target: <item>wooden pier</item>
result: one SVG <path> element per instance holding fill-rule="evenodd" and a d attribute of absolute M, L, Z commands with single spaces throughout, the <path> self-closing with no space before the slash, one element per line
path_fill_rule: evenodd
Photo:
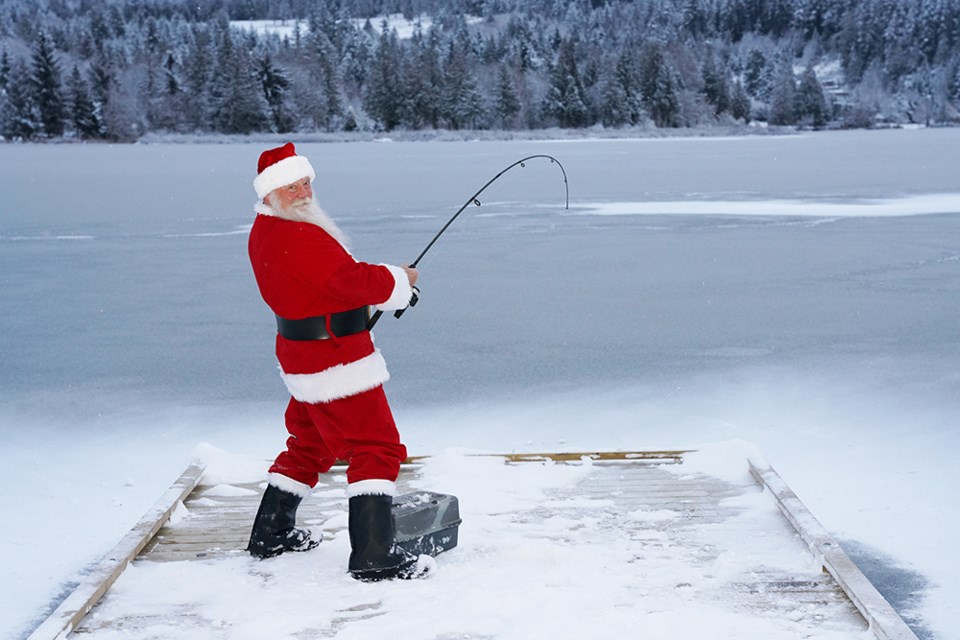
<path fill-rule="evenodd" d="M 574 486 L 552 492 L 549 500 L 535 510 L 516 514 L 513 521 L 534 526 L 559 505 L 583 501 L 601 501 L 607 506 L 599 516 L 608 520 L 609 530 L 645 543 L 651 555 L 682 552 L 693 576 L 702 571 L 707 583 L 718 559 L 744 549 L 725 548 L 723 540 L 751 540 L 750 520 L 738 518 L 737 497 L 751 491 L 769 493 L 772 512 L 779 510 L 782 526 L 776 534 L 809 553 L 822 569 L 820 573 L 792 573 L 745 565 L 741 574 L 713 590 L 704 588 L 699 597 L 718 606 L 761 612 L 765 620 L 782 618 L 808 627 L 848 630 L 852 638 L 868 630 L 879 640 L 917 640 L 910 629 L 772 468 L 764 463 L 742 462 L 756 484 L 752 489 L 698 473 L 683 473 L 685 451 L 503 455 L 504 464 L 583 464 L 587 459 L 593 470 Z M 263 483 L 212 486 L 205 483 L 202 468 L 192 465 L 77 589 L 30 635 L 30 640 L 108 636 L 121 630 L 123 638 L 179 637 L 177 623 L 195 630 L 205 623 L 198 613 L 178 608 L 174 622 L 159 623 L 155 614 L 117 616 L 110 612 L 110 588 L 130 563 L 183 563 L 245 557 L 244 549 Z M 325 538 L 333 538 L 346 526 L 343 473 L 329 473 L 301 507 L 298 518 L 301 523 L 320 524 Z M 413 490 L 423 458 L 413 458 L 404 466 L 397 484 L 400 494 Z M 312 635 L 304 631 L 298 638 L 336 637 L 336 625 Z M 628 513 L 675 513 L 671 518 L 635 519 Z M 466 516 L 460 538 L 469 540 L 469 521 Z M 711 532 L 723 532 L 719 543 L 710 543 Z M 212 629 L 209 638 L 231 637 Z M 670 540 L 669 551 L 656 546 Z M 155 633 L 159 624 L 169 635 Z"/>

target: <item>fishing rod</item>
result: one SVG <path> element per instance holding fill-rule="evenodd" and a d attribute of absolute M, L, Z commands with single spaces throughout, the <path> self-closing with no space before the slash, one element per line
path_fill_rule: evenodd
<path fill-rule="evenodd" d="M 565 187 L 565 209 L 569 209 L 569 186 L 565 170 L 560 162 L 555 157 L 545 154 L 535 154 L 523 158 L 509 165 L 494 176 L 466 201 L 438 232 L 410 265 L 411 268 L 416 268 L 420 261 L 441 236 L 470 204 L 481 206 L 479 196 L 494 182 L 507 172 L 517 166 L 525 167 L 527 161 L 539 158 L 545 158 L 558 165 L 562 173 Z M 378 310 L 368 321 L 367 330 L 372 329 L 379 319 L 383 312 Z M 410 307 L 415 306 L 419 299 L 418 295 L 419 290 L 413 286 L 413 294 L 409 304 Z M 400 318 L 406 309 L 401 309 L 394 312 L 395 318 Z"/>

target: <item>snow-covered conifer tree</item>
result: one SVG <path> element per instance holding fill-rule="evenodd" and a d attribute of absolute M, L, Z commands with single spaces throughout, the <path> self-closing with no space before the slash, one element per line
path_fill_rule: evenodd
<path fill-rule="evenodd" d="M 650 43 L 644 48 L 640 58 L 640 94 L 646 109 L 654 123 L 659 127 L 679 127 L 680 108 L 676 84 L 672 71 L 667 64 L 660 46 L 655 43 Z"/>
<path fill-rule="evenodd" d="M 442 107 L 442 117 L 452 129 L 477 128 L 482 125 L 485 114 L 484 100 L 476 76 L 473 71 L 475 56 L 471 49 L 455 41 L 451 43 L 450 53 L 444 68 L 444 87 Z"/>
<path fill-rule="evenodd" d="M 733 118 L 737 119 L 741 119 L 748 123 L 751 121 L 751 101 L 741 82 L 737 80 L 734 84 L 731 94 L 730 107 L 730 113 Z"/>
<path fill-rule="evenodd" d="M 70 118 L 76 136 L 82 139 L 99 138 L 103 135 L 102 125 L 97 116 L 94 104 L 90 96 L 88 84 L 79 71 L 78 67 L 74 66 L 69 82 L 70 112 Z"/>
<path fill-rule="evenodd" d="M 286 132 L 293 128 L 294 121 L 286 103 L 286 97 L 290 82 L 286 74 L 273 64 L 269 53 L 264 53 L 262 57 L 257 60 L 257 74 L 263 94 L 269 108 L 273 131 Z"/>
<path fill-rule="evenodd" d="M 390 131 L 399 125 L 402 108 L 402 85 L 400 81 L 401 55 L 395 32 L 390 30 L 385 22 L 372 60 L 366 93 L 364 99 L 364 105 L 368 113 L 379 122 L 385 130 Z"/>
<path fill-rule="evenodd" d="M 64 101 L 62 93 L 61 73 L 49 38 L 45 32 L 40 32 L 32 56 L 32 71 L 30 82 L 33 94 L 33 99 L 38 113 L 42 131 L 47 137 L 59 137 L 63 135 L 65 114 Z"/>
<path fill-rule="evenodd" d="M 445 81 L 444 72 L 440 56 L 437 31 L 432 30 L 425 36 L 419 24 L 415 29 L 402 62 L 400 92 L 402 96 L 399 119 L 405 126 L 415 129 L 426 127 L 436 128 L 440 126 Z"/>
<path fill-rule="evenodd" d="M 550 85 L 542 102 L 541 110 L 545 117 L 554 119 L 562 127 L 581 127 L 590 124 L 590 109 L 577 65 L 574 40 L 564 39 L 559 44 L 557 56 L 550 78 Z"/>
<path fill-rule="evenodd" d="M 516 122 L 516 118 L 522 107 L 511 74 L 506 64 L 500 64 L 498 68 L 497 84 L 494 105 L 494 111 L 501 127 L 508 129 L 514 128 Z"/>
<path fill-rule="evenodd" d="M 704 86 L 703 93 L 708 103 L 714 107 L 714 113 L 718 115 L 728 110 L 730 105 L 730 96 L 726 73 L 717 63 L 714 53 L 710 50 L 703 65 L 702 74 Z"/>
<path fill-rule="evenodd" d="M 770 111 L 769 120 L 771 124 L 782 125 L 793 125 L 797 122 L 796 109 L 796 79 L 789 59 L 785 59 L 780 62 L 778 74 L 771 92 Z"/>
<path fill-rule="evenodd" d="M 827 123 L 828 115 L 827 105 L 820 82 L 819 82 L 813 69 L 809 66 L 801 76 L 795 98 L 795 117 L 801 123 L 810 125 L 816 128 L 821 128 Z"/>
<path fill-rule="evenodd" d="M 30 82 L 30 71 L 22 61 L 17 61 L 11 64 L 6 89 L 3 93 L 0 102 L 0 133 L 4 138 L 29 140 L 42 130 L 42 126 L 31 89 Z"/>
<path fill-rule="evenodd" d="M 770 69 L 766 56 L 760 48 L 752 48 L 748 54 L 743 72 L 744 82 L 744 88 L 750 96 L 762 101 L 769 101 L 772 83 Z"/>

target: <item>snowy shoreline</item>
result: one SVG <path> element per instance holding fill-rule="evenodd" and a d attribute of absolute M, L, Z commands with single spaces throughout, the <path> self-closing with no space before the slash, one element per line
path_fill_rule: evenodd
<path fill-rule="evenodd" d="M 718 140 L 755 137 L 783 137 L 861 132 L 930 131 L 957 129 L 960 125 L 940 124 L 931 126 L 916 124 L 895 124 L 865 128 L 842 128 L 816 129 L 769 125 L 765 123 L 749 124 L 735 123 L 726 125 L 668 128 L 643 125 L 611 128 L 599 125 L 587 128 L 548 128 L 523 130 L 463 129 L 368 131 L 302 132 L 234 134 L 151 132 L 130 141 L 62 138 L 28 141 L 6 140 L 0 135 L 0 145 L 82 145 L 89 146 L 187 144 L 283 143 L 290 140 L 296 143 L 425 142 L 527 142 L 536 143 L 602 141 L 661 140 Z"/>
<path fill-rule="evenodd" d="M 676 140 L 685 139 L 721 139 L 731 137 L 787 136 L 861 131 L 866 132 L 937 130 L 958 129 L 960 125 L 889 125 L 857 129 L 816 129 L 760 124 L 738 124 L 707 127 L 660 128 L 655 126 L 611 127 L 597 126 L 579 129 L 553 128 L 522 130 L 421 130 L 417 131 L 397 130 L 390 131 L 258 133 L 249 135 L 149 133 L 133 143 L 160 143 L 221 142 L 227 143 L 292 140 L 306 142 L 360 142 L 383 141 L 410 142 L 524 141 L 536 142 L 650 139 Z"/>

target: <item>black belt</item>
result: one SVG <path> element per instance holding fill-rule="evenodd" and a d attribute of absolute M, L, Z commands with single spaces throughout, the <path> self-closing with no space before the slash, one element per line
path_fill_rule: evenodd
<path fill-rule="evenodd" d="M 327 330 L 326 316 L 315 316 L 302 319 L 292 320 L 276 316 L 278 333 L 285 338 L 298 341 L 323 340 L 333 338 Z M 369 307 L 365 306 L 353 310 L 330 314 L 330 329 L 336 337 L 342 337 L 359 333 L 366 330 L 367 323 L 369 319 Z"/>

